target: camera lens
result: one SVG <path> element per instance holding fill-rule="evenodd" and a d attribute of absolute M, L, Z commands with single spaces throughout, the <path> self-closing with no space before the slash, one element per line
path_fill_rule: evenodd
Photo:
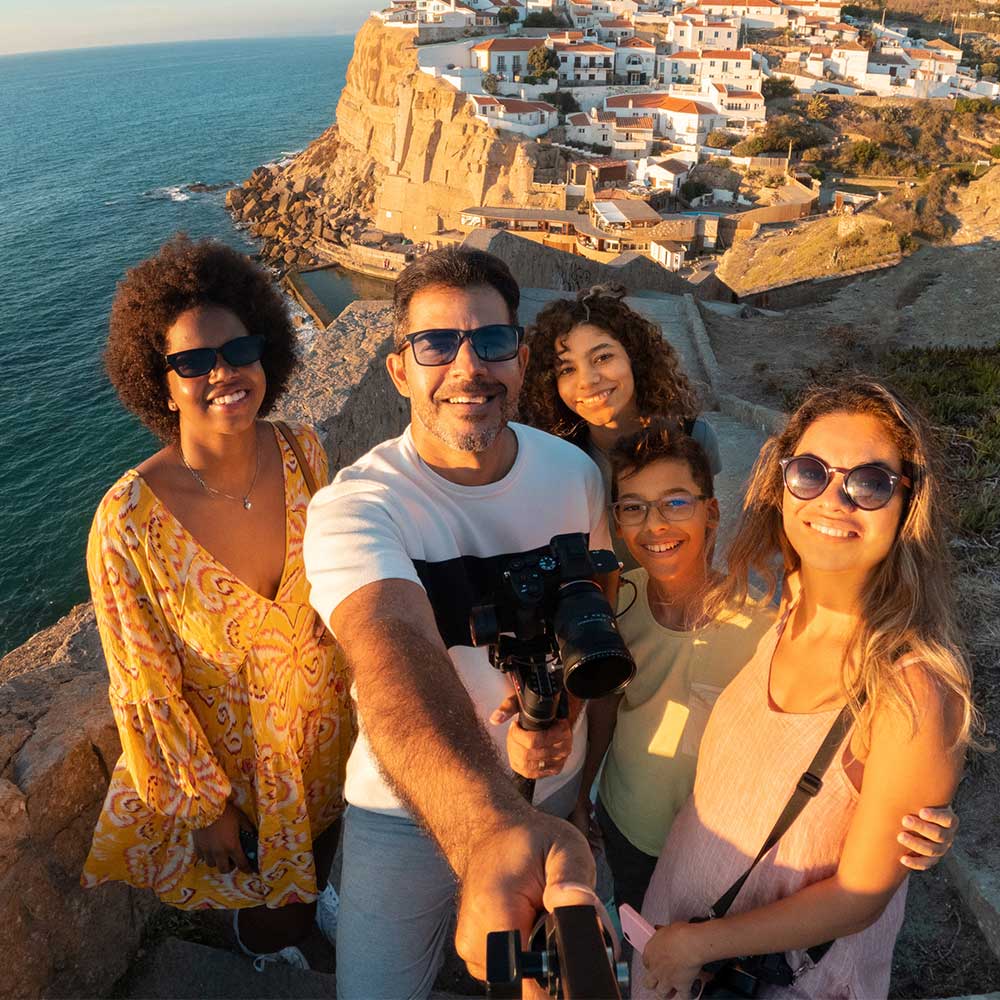
<path fill-rule="evenodd" d="M 571 694 L 583 699 L 597 698 L 621 691 L 636 674 L 635 663 L 619 633 L 608 602 L 599 586 L 591 580 L 576 580 L 560 588 L 553 619 L 553 629 L 564 672 L 564 685 Z"/>

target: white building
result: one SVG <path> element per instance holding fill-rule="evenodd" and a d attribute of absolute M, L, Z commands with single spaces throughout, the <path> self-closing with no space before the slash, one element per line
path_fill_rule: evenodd
<path fill-rule="evenodd" d="M 472 95 L 469 100 L 473 107 L 475 116 L 496 129 L 510 131 L 536 138 L 546 133 L 558 123 L 558 110 L 548 103 L 539 101 L 525 101 L 513 98 L 497 97 L 486 95 Z"/>
<path fill-rule="evenodd" d="M 680 16 L 669 19 L 666 40 L 672 50 L 699 50 L 703 48 L 720 49 L 735 49 L 739 48 L 740 30 L 740 23 L 738 18 L 732 21 L 714 20 L 701 16 Z"/>
<path fill-rule="evenodd" d="M 528 54 L 545 40 L 534 38 L 491 38 L 471 46 L 470 53 L 473 64 L 485 74 L 493 74 L 502 79 L 508 79 L 529 73 L 528 66 Z"/>
<path fill-rule="evenodd" d="M 605 110 L 613 112 L 617 117 L 632 117 L 636 115 L 649 115 L 654 119 L 655 135 L 679 144 L 695 146 L 702 145 L 709 132 L 725 125 L 726 117 L 709 103 L 676 97 L 664 92 L 651 93 L 615 96 L 605 99 Z"/>
<path fill-rule="evenodd" d="M 675 158 L 653 159 L 647 158 L 639 161 L 636 177 L 638 181 L 648 183 L 651 188 L 656 191 L 668 191 L 673 197 L 678 194 L 681 186 L 686 180 L 693 168 L 693 164 Z"/>
<path fill-rule="evenodd" d="M 725 50 L 703 49 L 699 50 L 686 50 L 665 54 L 658 54 L 656 76 L 661 82 L 700 85 L 705 81 L 717 82 L 728 88 L 758 90 L 762 83 L 762 71 L 753 65 L 753 52 L 749 49 Z"/>
<path fill-rule="evenodd" d="M 655 44 L 642 39 L 633 37 L 622 41 L 615 50 L 615 68 L 614 73 L 616 82 L 628 85 L 642 85 L 652 82 L 656 74 L 657 53 Z"/>
<path fill-rule="evenodd" d="M 865 47 L 856 42 L 841 42 L 833 45 L 831 55 L 828 61 L 829 67 L 837 74 L 849 80 L 861 83 L 867 72 L 869 53 Z"/>
<path fill-rule="evenodd" d="M 676 272 L 682 268 L 687 249 L 684 244 L 675 241 L 663 240 L 651 240 L 649 249 L 650 257 L 656 262 L 669 271 Z"/>
<path fill-rule="evenodd" d="M 631 21 L 622 19 L 607 19 L 598 21 L 596 31 L 599 41 L 613 45 L 616 45 L 627 39 L 634 37 L 635 29 Z"/>
<path fill-rule="evenodd" d="M 600 121 L 596 114 L 583 112 L 569 114 L 566 119 L 565 130 L 567 141 L 576 144 L 606 147 L 610 148 L 612 139 L 612 126 L 606 121 Z"/>
<path fill-rule="evenodd" d="M 783 6 L 775 0 L 749 0 L 749 2 L 732 2 L 732 0 L 699 0 L 697 10 L 713 19 L 729 19 L 739 17 L 745 26 L 753 28 L 777 28 L 787 26 L 788 16 Z"/>
<path fill-rule="evenodd" d="M 615 49 L 591 41 L 569 42 L 557 42 L 551 41 L 546 43 L 555 51 L 559 59 L 558 76 L 560 83 L 581 84 L 607 84 L 611 82 L 614 70 Z"/>

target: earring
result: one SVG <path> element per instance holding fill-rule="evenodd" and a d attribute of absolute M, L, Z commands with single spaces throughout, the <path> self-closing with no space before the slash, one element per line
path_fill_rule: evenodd
<path fill-rule="evenodd" d="M 173 399 L 168 399 L 168 408 L 172 411 L 177 411 L 178 407 L 176 403 Z"/>

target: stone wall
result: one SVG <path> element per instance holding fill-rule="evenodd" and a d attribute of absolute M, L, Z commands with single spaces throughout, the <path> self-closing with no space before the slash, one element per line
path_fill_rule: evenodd
<path fill-rule="evenodd" d="M 160 907 L 154 896 L 115 883 L 84 892 L 79 877 L 110 774 L 121 750 L 107 697 L 107 676 L 91 605 L 83 605 L 0 661 L 0 830 L 0 996 L 23 998 L 104 995 L 128 967 L 149 917 Z"/>
<path fill-rule="evenodd" d="M 110 776 L 121 750 L 107 695 L 107 672 L 91 604 L 83 605 L 0 660 L 0 956 L 0 998 L 107 996 L 134 958 L 149 919 L 162 907 L 153 895 L 116 883 L 84 891 L 78 882 Z M 408 420 L 408 408 L 392 387 L 383 365 L 391 340 L 391 304 L 357 302 L 312 342 L 279 415 L 314 422 L 321 431 L 334 469 L 351 462 L 377 442 L 400 433 Z"/>
<path fill-rule="evenodd" d="M 600 282 L 620 282 L 631 292 L 644 290 L 683 294 L 692 292 L 693 286 L 675 274 L 662 268 L 651 260 L 636 254 L 627 256 L 623 262 L 602 263 L 580 256 L 564 252 L 500 230 L 479 229 L 469 234 L 462 246 L 488 251 L 504 260 L 521 286 L 572 291 Z"/>

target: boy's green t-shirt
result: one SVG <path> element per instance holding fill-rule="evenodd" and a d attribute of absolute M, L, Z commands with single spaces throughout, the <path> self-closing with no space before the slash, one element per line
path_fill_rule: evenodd
<path fill-rule="evenodd" d="M 654 619 L 647 598 L 648 573 L 640 567 L 624 575 L 636 585 L 636 600 L 619 621 L 619 629 L 638 666 L 636 676 L 626 688 L 618 712 L 615 732 L 606 758 L 599 787 L 601 801 L 617 827 L 634 846 L 648 855 L 658 856 L 674 818 L 693 790 L 699 742 L 716 698 L 752 656 L 776 616 L 773 608 L 748 608 L 694 631 L 673 631 L 662 626 Z M 627 606 L 633 590 L 625 585 L 620 592 L 621 606 Z"/>

